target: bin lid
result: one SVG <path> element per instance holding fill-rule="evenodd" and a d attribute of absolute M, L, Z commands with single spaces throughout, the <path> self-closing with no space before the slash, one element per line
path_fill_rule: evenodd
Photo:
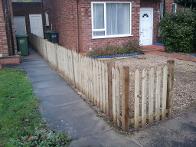
<path fill-rule="evenodd" d="M 29 36 L 27 35 L 16 35 L 16 38 L 27 38 Z"/>
<path fill-rule="evenodd" d="M 43 33 L 48 34 L 59 34 L 57 32 L 53 31 L 46 31 Z"/>

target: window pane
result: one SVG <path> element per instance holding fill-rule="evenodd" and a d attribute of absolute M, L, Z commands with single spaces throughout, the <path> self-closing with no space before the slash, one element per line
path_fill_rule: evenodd
<path fill-rule="evenodd" d="M 130 34 L 130 4 L 124 3 L 108 3 L 106 4 L 106 8 L 107 14 L 106 12 L 107 26 L 107 35 L 113 35 L 126 34 Z"/>
<path fill-rule="evenodd" d="M 117 25 L 117 4 L 113 3 L 111 4 L 106 4 L 106 19 L 107 25 L 106 23 L 107 27 L 106 25 L 107 31 L 107 35 L 111 35 L 118 34 Z"/>
<path fill-rule="evenodd" d="M 118 17 L 117 15 L 118 21 L 117 20 L 118 25 L 118 33 L 121 34 L 130 34 L 130 4 L 118 4 Z"/>
<path fill-rule="evenodd" d="M 105 36 L 105 31 L 94 31 L 93 34 L 93 36 Z"/>
<path fill-rule="evenodd" d="M 104 4 L 93 4 L 93 17 L 94 29 L 104 29 Z"/>

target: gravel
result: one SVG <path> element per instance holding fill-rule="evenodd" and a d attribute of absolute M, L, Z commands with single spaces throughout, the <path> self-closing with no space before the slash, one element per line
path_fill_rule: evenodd
<path fill-rule="evenodd" d="M 185 61 L 179 60 L 175 60 L 175 76 L 173 94 L 173 114 L 177 114 L 188 107 L 192 105 L 196 106 L 196 63 L 194 62 Z M 169 59 L 169 58 L 161 56 L 155 55 L 140 55 L 135 58 L 131 57 L 127 58 L 123 58 L 113 59 L 118 65 L 128 66 L 132 68 L 133 70 L 137 68 L 141 69 L 142 68 L 157 67 L 161 65 L 165 65 Z"/>

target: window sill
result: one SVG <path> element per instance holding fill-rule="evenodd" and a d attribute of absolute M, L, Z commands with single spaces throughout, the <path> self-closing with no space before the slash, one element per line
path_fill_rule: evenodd
<path fill-rule="evenodd" d="M 104 36 L 95 36 L 97 37 L 93 36 L 92 38 L 93 40 L 96 39 L 101 39 L 114 38 L 119 38 L 132 37 L 134 35 L 130 34 L 127 34 L 129 35 L 118 35 Z"/>

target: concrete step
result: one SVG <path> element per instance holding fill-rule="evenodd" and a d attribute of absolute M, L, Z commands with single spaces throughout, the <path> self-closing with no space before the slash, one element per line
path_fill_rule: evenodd
<path fill-rule="evenodd" d="M 160 45 L 149 45 L 147 46 L 143 46 L 141 47 L 143 52 L 155 52 L 153 51 L 165 52 L 165 47 Z"/>

